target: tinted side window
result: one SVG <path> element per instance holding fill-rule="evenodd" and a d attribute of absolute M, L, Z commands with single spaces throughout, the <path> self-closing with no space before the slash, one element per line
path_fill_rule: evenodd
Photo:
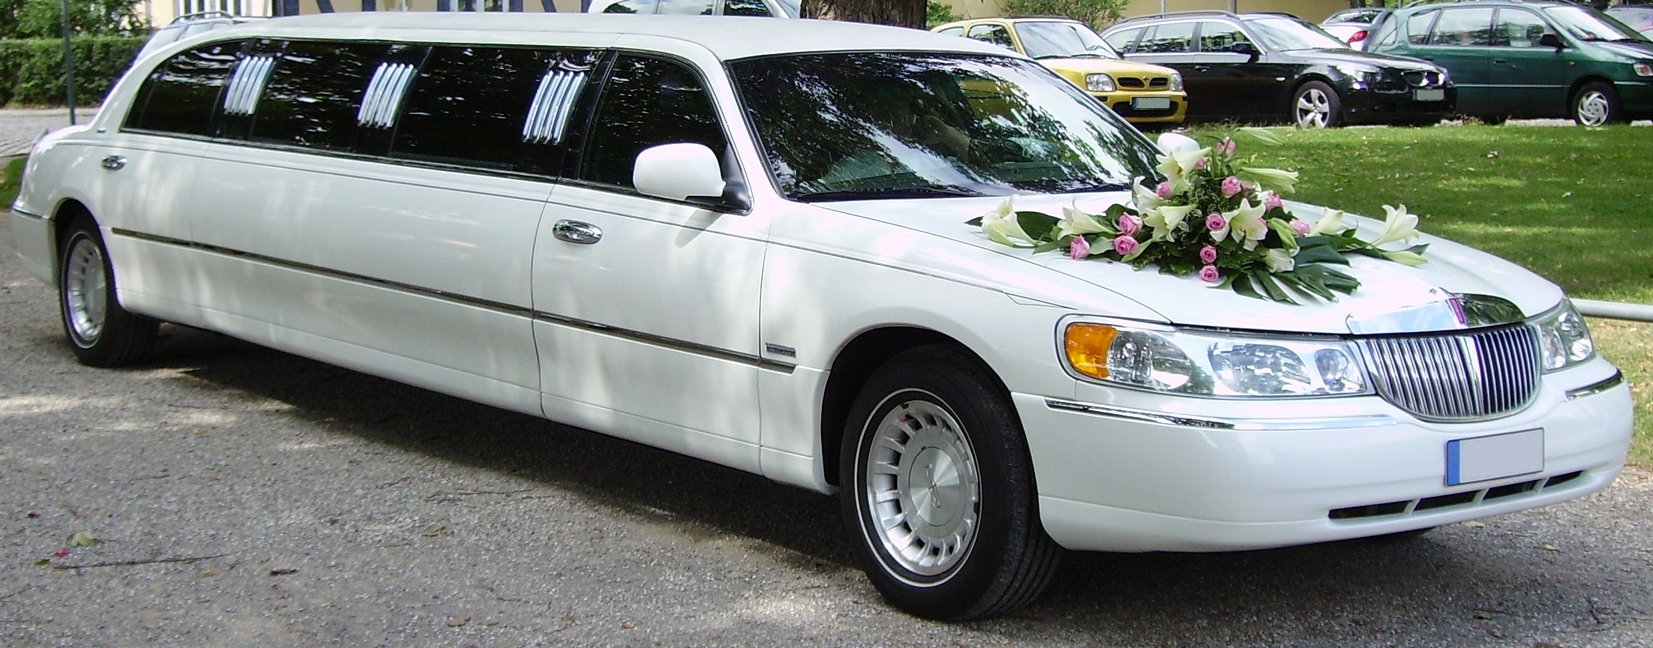
<path fill-rule="evenodd" d="M 1201 22 L 1200 35 L 1200 50 L 1206 52 L 1229 52 L 1234 44 L 1241 42 L 1250 42 L 1243 31 L 1236 26 L 1229 23 L 1217 21 Z"/>
<path fill-rule="evenodd" d="M 146 82 L 140 94 L 142 98 L 128 115 L 125 127 L 204 136 L 212 135 L 212 118 L 221 94 L 243 46 L 241 41 L 208 45 L 178 54 L 157 69 Z"/>
<path fill-rule="evenodd" d="M 1440 12 L 1423 12 L 1410 17 L 1406 23 L 1406 27 L 1409 43 L 1413 45 L 1423 45 L 1428 43 L 1431 25 Z"/>
<path fill-rule="evenodd" d="M 753 16 L 768 17 L 772 16 L 767 6 L 760 0 L 726 0 L 723 11 L 724 15 L 737 16 Z"/>
<path fill-rule="evenodd" d="M 1130 53 L 1136 51 L 1135 46 L 1138 37 L 1144 31 L 1143 27 L 1142 28 L 1126 29 L 1106 35 L 1104 39 L 1107 43 L 1121 53 Z"/>
<path fill-rule="evenodd" d="M 398 121 L 391 156 L 521 171 L 553 169 L 557 166 L 555 141 L 529 142 L 525 129 L 533 103 L 548 72 L 559 70 L 584 71 L 590 68 L 585 52 L 566 57 L 556 51 L 511 48 L 456 47 L 434 47 L 428 60 L 415 78 Z"/>
<path fill-rule="evenodd" d="M 1456 8 L 1443 10 L 1431 33 L 1429 45 L 1468 46 L 1486 46 L 1491 44 L 1491 33 L 1494 8 Z"/>
<path fill-rule="evenodd" d="M 1136 53 L 1183 53 L 1191 51 L 1191 45 L 1196 23 L 1190 22 L 1157 25 L 1150 33 L 1146 34 L 1136 48 Z"/>
<path fill-rule="evenodd" d="M 581 179 L 629 188 L 633 188 L 632 173 L 637 155 L 645 149 L 660 144 L 689 142 L 704 144 L 720 156 L 725 150 L 727 142 L 710 100 L 698 76 L 682 65 L 657 59 L 626 55 L 616 59 L 597 109 L 579 175 Z"/>
<path fill-rule="evenodd" d="M 1009 49 L 1014 49 L 1014 43 L 1008 31 L 1004 26 L 996 24 L 983 24 L 970 27 L 968 37 L 972 39 L 990 43 Z"/>
<path fill-rule="evenodd" d="M 1499 46 L 1525 48 L 1540 47 L 1539 40 L 1547 30 L 1547 25 L 1539 16 L 1529 11 L 1505 7 L 1498 10 L 1498 16 L 1493 35 L 1493 45 Z"/>
<path fill-rule="evenodd" d="M 372 74 L 389 49 L 388 45 L 296 41 L 288 44 L 277 60 L 257 104 L 251 136 L 253 141 L 328 149 L 348 149 L 355 132 L 361 103 Z"/>

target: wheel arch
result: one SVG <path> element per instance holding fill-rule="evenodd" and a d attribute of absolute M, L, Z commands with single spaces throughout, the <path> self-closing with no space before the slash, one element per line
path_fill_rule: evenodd
<path fill-rule="evenodd" d="M 1002 379 L 985 359 L 956 338 L 932 329 L 908 326 L 889 326 L 862 331 L 842 347 L 831 363 L 820 412 L 820 453 L 824 477 L 830 485 L 839 486 L 837 466 L 841 460 L 841 443 L 850 408 L 860 390 L 872 373 L 890 359 L 908 350 L 928 346 L 938 346 L 951 349 L 972 360 L 1008 395 L 1008 390 Z"/>
<path fill-rule="evenodd" d="M 61 253 L 72 222 L 78 218 L 85 218 L 95 226 L 100 226 L 94 214 L 82 201 L 74 198 L 66 198 L 59 201 L 48 218 L 53 246 L 52 268 L 54 284 L 60 284 L 63 261 L 58 257 Z"/>
<path fill-rule="evenodd" d="M 1337 82 L 1329 75 L 1321 71 L 1311 71 L 1303 74 L 1293 81 L 1284 94 L 1283 100 L 1285 112 L 1289 114 L 1293 111 L 1296 96 L 1303 86 L 1313 81 L 1318 81 L 1327 85 L 1335 92 L 1340 92 Z"/>
<path fill-rule="evenodd" d="M 1561 115 L 1570 117 L 1573 104 L 1582 88 L 1591 83 L 1600 82 L 1612 87 L 1616 93 L 1619 89 L 1612 79 L 1598 73 L 1592 73 L 1575 79 L 1569 87 Z"/>

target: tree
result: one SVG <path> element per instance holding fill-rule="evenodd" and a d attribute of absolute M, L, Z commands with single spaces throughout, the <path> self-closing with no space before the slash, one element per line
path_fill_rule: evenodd
<path fill-rule="evenodd" d="M 898 26 L 919 29 L 925 29 L 928 4 L 927 0 L 802 0 L 802 15 L 811 18 L 831 17 L 840 20 Z"/>
<path fill-rule="evenodd" d="M 71 28 L 78 35 L 122 35 L 148 30 L 148 25 L 139 12 L 136 0 L 75 0 L 69 3 Z M 62 0 L 2 0 L 0 4 L 0 38 L 62 38 Z"/>
<path fill-rule="evenodd" d="M 1101 26 L 1118 21 L 1128 0 L 1007 0 L 1003 5 L 1006 14 L 1015 15 L 1060 15 L 1094 26 Z"/>

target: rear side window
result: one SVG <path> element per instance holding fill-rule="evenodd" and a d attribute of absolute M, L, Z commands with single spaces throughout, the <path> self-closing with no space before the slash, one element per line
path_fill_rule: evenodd
<path fill-rule="evenodd" d="M 213 114 L 243 46 L 242 41 L 207 45 L 178 54 L 156 69 L 140 92 L 141 97 L 127 117 L 125 128 L 204 136 L 213 136 Z"/>
<path fill-rule="evenodd" d="M 389 45 L 293 41 L 279 54 L 260 95 L 253 118 L 251 140 L 265 143 L 291 145 L 321 149 L 348 150 L 355 134 L 362 101 L 374 73 L 389 49 Z"/>
<path fill-rule="evenodd" d="M 1136 49 L 1136 53 L 1185 53 L 1190 51 L 1196 23 L 1190 22 L 1163 24 L 1153 28 L 1150 33 L 1144 35 Z"/>
<path fill-rule="evenodd" d="M 560 160 L 547 159 L 561 142 L 574 99 L 584 86 L 596 55 L 589 52 L 567 52 L 513 48 L 464 47 L 436 47 L 414 80 L 398 123 L 391 154 L 395 157 L 517 171 L 554 169 Z"/>
<path fill-rule="evenodd" d="M 637 155 L 649 147 L 671 143 L 701 143 L 720 155 L 724 153 L 727 141 L 707 92 L 697 75 L 681 64 L 642 56 L 626 55 L 618 58 L 614 64 L 595 115 L 579 176 L 583 180 L 633 189 L 632 173 Z"/>
<path fill-rule="evenodd" d="M 1491 44 L 1491 37 L 1494 8 L 1456 8 L 1443 10 L 1431 33 L 1429 44 L 1451 46 L 1487 46 Z"/>

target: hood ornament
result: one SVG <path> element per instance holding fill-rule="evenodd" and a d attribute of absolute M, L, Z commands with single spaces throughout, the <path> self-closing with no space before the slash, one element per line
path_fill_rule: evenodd
<path fill-rule="evenodd" d="M 1430 291 L 1443 297 L 1436 301 L 1363 317 L 1351 315 L 1346 322 L 1350 332 L 1358 335 L 1416 333 L 1472 329 L 1509 324 L 1522 321 L 1526 317 L 1513 302 L 1497 296 L 1441 291 Z"/>

